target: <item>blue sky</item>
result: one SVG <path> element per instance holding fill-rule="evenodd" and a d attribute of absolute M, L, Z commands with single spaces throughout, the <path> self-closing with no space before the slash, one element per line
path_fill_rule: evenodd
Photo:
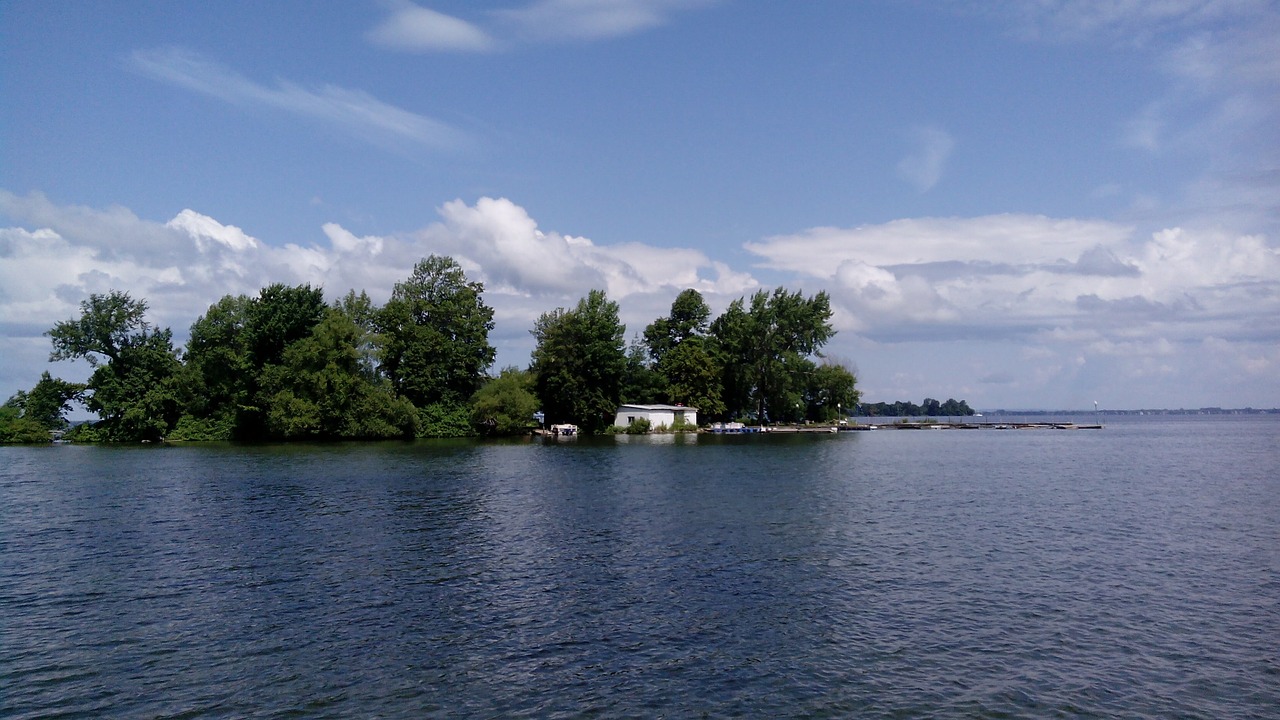
<path fill-rule="evenodd" d="M 74 380 L 88 375 L 85 363 L 46 364 L 48 326 L 74 315 L 86 294 L 120 288 L 151 301 L 153 319 L 184 339 L 190 323 L 224 293 L 254 293 L 270 282 L 320 284 L 333 298 L 357 287 L 380 301 L 427 253 L 452 254 L 485 288 L 497 315 L 498 365 L 527 365 L 533 318 L 599 287 L 620 303 L 630 336 L 664 313 L 680 289 L 697 287 L 718 313 L 734 298 L 779 285 L 832 295 L 837 333 L 828 354 L 856 367 L 867 400 L 961 398 L 980 408 L 1279 406 L 1280 394 L 1280 9 L 1261 0 L 1040 0 L 1036 2 L 735 2 L 731 0 L 512 0 L 508 2 L 188 2 L 56 3 L 9 0 L 0 14 L 0 396 L 31 386 L 44 368 Z"/>

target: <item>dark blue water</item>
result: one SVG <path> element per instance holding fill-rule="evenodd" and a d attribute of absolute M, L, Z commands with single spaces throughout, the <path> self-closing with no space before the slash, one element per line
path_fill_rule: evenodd
<path fill-rule="evenodd" d="M 1253 417 L 1117 421 L 1101 431 L 887 431 L 811 436 L 588 438 L 559 444 L 446 442 L 315 446 L 52 447 L 0 449 L 0 717 L 1133 717 L 1280 717 L 1280 420 Z"/>

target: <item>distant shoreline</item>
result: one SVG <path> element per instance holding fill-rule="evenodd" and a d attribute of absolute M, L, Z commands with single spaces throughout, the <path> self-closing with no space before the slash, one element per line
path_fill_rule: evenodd
<path fill-rule="evenodd" d="M 1103 415 L 1245 415 L 1280 414 L 1280 408 L 1263 409 L 1251 408 L 1221 408 L 1212 407 L 1193 409 L 1103 409 L 1051 410 L 1011 410 L 1007 409 L 983 410 L 978 411 L 985 416 L 1000 415 L 1063 415 L 1067 414 L 1086 415 L 1098 414 Z"/>

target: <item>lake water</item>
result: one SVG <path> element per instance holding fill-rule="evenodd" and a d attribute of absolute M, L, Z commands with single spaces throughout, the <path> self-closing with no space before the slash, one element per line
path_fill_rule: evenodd
<path fill-rule="evenodd" d="M 1112 418 L 1105 430 L 889 431 L 804 436 L 583 438 L 558 444 L 457 442 L 275 446 L 0 448 L 0 717 L 40 717 L 867 717 L 991 717 L 1274 718 L 1280 715 L 1280 417 Z"/>

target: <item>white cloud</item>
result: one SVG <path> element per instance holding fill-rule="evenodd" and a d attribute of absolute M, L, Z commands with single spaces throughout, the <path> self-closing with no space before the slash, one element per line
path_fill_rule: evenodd
<path fill-rule="evenodd" d="M 0 374 L 0 395 L 32 385 L 43 366 L 49 344 L 39 336 L 56 322 L 76 315 L 79 303 L 90 294 L 122 289 L 151 302 L 150 320 L 173 329 L 180 342 L 192 322 L 223 294 L 254 294 L 272 282 L 320 285 L 333 300 L 351 289 L 366 290 L 376 302 L 384 302 L 395 283 L 407 277 L 416 261 L 432 253 L 452 255 L 474 279 L 486 283 L 486 300 L 494 307 L 501 326 L 495 329 L 495 343 L 514 347 L 501 362 L 522 362 L 530 348 L 527 331 L 539 313 L 572 303 L 592 288 L 605 289 L 613 300 L 625 300 L 625 319 L 634 331 L 662 313 L 681 289 L 699 288 L 717 308 L 759 285 L 749 273 L 737 272 L 694 249 L 657 248 L 636 243 L 604 248 L 585 238 L 541 231 L 525 209 L 506 199 L 480 198 L 474 205 L 452 200 L 439 209 L 441 220 L 421 230 L 395 236 L 358 236 L 334 222 L 320 227 L 315 244 L 269 245 L 238 228 L 187 208 L 166 222 L 145 220 L 118 206 L 103 210 L 54 204 L 40 194 L 18 196 L 0 189 L 0 215 L 21 226 L 0 228 L 0 354 L 8 361 Z"/>
<path fill-rule="evenodd" d="M 954 148 L 954 139 L 946 130 L 934 127 L 917 127 L 911 131 L 910 137 L 912 148 L 908 155 L 899 162 L 896 169 L 898 176 L 924 192 L 935 186 L 941 178 L 946 164 Z"/>
<path fill-rule="evenodd" d="M 529 296 L 556 296 L 568 298 L 591 288 L 603 288 L 615 299 L 634 294 L 692 287 L 705 292 L 736 292 L 745 287 L 755 287 L 755 281 L 748 274 L 731 272 L 725 265 L 712 262 L 703 252 L 690 249 L 657 248 L 638 244 L 602 247 L 585 238 L 541 231 L 525 209 L 506 199 L 481 198 L 472 207 L 458 200 L 443 204 L 440 213 L 443 220 L 411 235 L 415 245 L 439 254 L 448 254 L 481 271 L 493 290 Z"/>
<path fill-rule="evenodd" d="M 676 12 L 710 4 L 718 0 L 532 0 L 521 6 L 488 11 L 488 28 L 414 4 L 409 0 L 383 0 L 390 11 L 385 19 L 365 35 L 371 42 L 387 49 L 414 52 L 449 51 L 476 52 L 491 51 L 513 42 L 599 41 L 631 35 L 667 24 Z"/>
<path fill-rule="evenodd" d="M 209 241 L 219 243 L 234 251 L 241 251 L 258 247 L 258 240 L 247 235 L 238 227 L 221 224 L 212 219 L 186 208 L 166 224 L 167 227 L 184 231 L 195 240 L 199 249 L 205 250 Z"/>
<path fill-rule="evenodd" d="M 1033 2 L 1022 0 L 1010 0 L 988 6 L 989 11 L 1008 15 L 1019 33 L 1029 39 L 1046 39 L 1060 41 L 1075 41 L 1098 37 L 1121 39 L 1142 43 L 1162 33 L 1181 31 L 1212 23 L 1264 15 L 1274 10 L 1269 0 L 1040 0 Z"/>
<path fill-rule="evenodd" d="M 910 385 L 888 380 L 904 364 L 927 364 L 929 381 L 913 380 L 916 394 L 959 397 L 963 387 L 985 406 L 1079 406 L 1101 396 L 1110 407 L 1161 404 L 1262 404 L 1280 392 L 1273 370 L 1280 365 L 1280 248 L 1267 236 L 1177 226 L 1144 236 L 1111 222 L 1000 214 L 986 217 L 909 219 L 852 229 L 820 228 L 747 245 L 772 270 L 791 274 L 787 287 L 830 292 L 840 333 L 827 350 L 856 359 L 871 397 L 880 399 Z M 165 222 L 142 219 L 120 206 L 101 209 L 57 205 L 39 194 L 20 196 L 0 191 L 0 265 L 0 396 L 34 384 L 48 354 L 48 342 L 40 333 L 76 312 L 88 293 L 120 289 L 151 302 L 153 322 L 173 328 L 180 342 L 191 322 L 223 294 L 253 293 L 273 282 L 322 285 L 331 299 L 360 288 L 382 303 L 418 259 L 432 253 L 453 255 L 486 289 L 486 301 L 496 309 L 499 364 L 527 362 L 532 321 L 544 311 L 570 305 L 592 288 L 604 288 L 621 306 L 629 338 L 665 311 L 684 287 L 700 289 L 715 312 L 761 285 L 755 278 L 691 248 L 662 248 L 634 243 L 604 247 L 582 237 L 541 230 L 525 208 L 503 198 L 445 202 L 436 222 L 412 233 L 362 237 L 333 222 L 318 228 L 314 244 L 271 245 L 242 229 L 188 209 Z M 54 372 L 75 380 L 78 370 L 58 367 Z"/>
<path fill-rule="evenodd" d="M 1212 334 L 1235 339 L 1273 337 L 1280 333 L 1280 321 L 1262 319 L 1280 315 L 1280 248 L 1263 236 L 1177 228 L 1162 230 L 1143 240 L 1133 237 L 1132 229 L 1108 222 L 1011 215 L 970 218 L 914 219 L 851 229 L 821 228 L 747 244 L 747 249 L 765 259 L 765 266 L 820 280 L 839 307 L 843 328 L 883 340 L 928 339 L 986 339 L 1079 329 L 1110 339 L 1140 341 L 1158 330 L 1172 340 L 1191 340 Z"/>
<path fill-rule="evenodd" d="M 468 147 L 472 141 L 467 134 L 439 121 L 383 102 L 362 91 L 328 85 L 312 90 L 282 80 L 272 87 L 256 83 L 228 68 L 191 52 L 177 48 L 134 51 L 130 59 L 130 66 L 142 75 L 233 104 L 265 107 L 342 128 L 372 143 L 389 147 L 406 143 L 435 150 L 456 150 Z"/>
<path fill-rule="evenodd" d="M 1167 82 L 1154 85 L 1133 117 L 1117 121 L 1120 143 L 1165 159 L 1202 163 L 1205 173 L 1183 185 L 1184 197 L 1169 198 L 1170 202 L 1187 209 L 1176 223 L 1233 229 L 1240 232 L 1280 232 L 1280 144 L 1275 141 L 1280 119 L 1280 18 L 1274 0 L 1117 0 L 1009 0 L 984 6 L 979 12 L 997 15 L 1027 40 L 1089 44 L 1127 45 L 1149 55 L 1152 67 L 1164 74 Z M 1145 204 L 1150 193 L 1134 188 L 1138 203 Z"/>
<path fill-rule="evenodd" d="M 391 49 L 415 52 L 434 51 L 486 51 L 494 48 L 495 42 L 485 31 L 474 25 L 458 18 L 415 5 L 407 0 L 388 0 L 387 5 L 391 11 L 387 18 L 367 34 L 368 39 L 381 46 Z"/>
<path fill-rule="evenodd" d="M 663 24 L 669 8 L 681 3 L 661 0 L 540 0 L 520 9 L 500 11 L 498 16 L 516 25 L 522 33 L 539 38 L 570 39 L 599 39 L 627 35 Z"/>
<path fill-rule="evenodd" d="M 1052 263 L 1062 260 L 1073 260 L 1098 245 L 1109 246 L 1122 241 L 1132 233 L 1127 227 L 1100 220 L 1057 219 L 1034 215 L 1004 214 L 971 218 L 930 218 L 897 220 L 885 224 L 850 228 L 818 227 L 793 235 L 777 236 L 744 245 L 748 250 L 764 258 L 768 267 L 801 272 L 819 277 L 829 277 L 840 262 L 853 259 L 882 267 L 887 266 L 949 262 L 1002 264 Z"/>

